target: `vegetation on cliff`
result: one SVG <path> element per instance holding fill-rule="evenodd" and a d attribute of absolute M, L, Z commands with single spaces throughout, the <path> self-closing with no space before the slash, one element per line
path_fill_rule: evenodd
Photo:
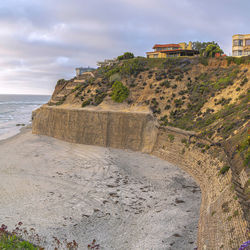
<path fill-rule="evenodd" d="M 223 53 L 223 52 L 220 48 L 219 44 L 213 41 L 211 42 L 201 42 L 197 41 L 192 43 L 192 49 L 197 50 L 198 50 L 200 55 L 210 57 L 214 57 L 215 55 L 215 53 Z"/>
<path fill-rule="evenodd" d="M 217 45 L 213 44 L 209 44 L 206 48 L 204 52 L 204 55 L 208 57 L 214 57 L 217 53 L 222 54 L 224 53 L 222 49 Z"/>
<path fill-rule="evenodd" d="M 122 55 L 117 57 L 118 61 L 119 60 L 131 59 L 134 58 L 134 54 L 130 52 L 126 52 Z"/>
<path fill-rule="evenodd" d="M 127 87 L 123 85 L 120 81 L 115 81 L 112 86 L 112 92 L 111 96 L 112 100 L 116 101 L 114 102 L 118 102 L 120 103 L 124 101 L 128 96 L 129 95 L 129 91 Z"/>
<path fill-rule="evenodd" d="M 227 140 L 231 140 L 235 150 L 235 154 L 239 154 L 244 162 L 244 167 L 249 166 L 249 145 L 241 146 L 247 133 L 247 129 L 249 118 L 249 105 L 250 91 L 249 87 L 250 69 L 250 57 L 236 58 L 230 57 L 209 59 L 205 57 L 189 58 L 151 59 L 139 57 L 131 59 L 132 55 L 125 53 L 117 63 L 107 66 L 98 68 L 92 75 L 80 76 L 78 80 L 83 82 L 78 83 L 72 90 L 75 79 L 69 80 L 67 85 L 64 80 L 60 80 L 58 84 L 59 91 L 53 95 L 58 98 L 55 104 L 60 105 L 63 103 L 73 103 L 81 105 L 83 107 L 90 105 L 99 105 L 105 100 L 112 100 L 116 102 L 122 102 L 126 101 L 129 106 L 144 106 L 149 108 L 158 120 L 161 126 L 172 126 L 187 130 L 193 130 L 197 132 L 204 138 L 206 138 L 216 143 L 223 143 Z M 211 47 L 211 53 L 215 52 L 217 48 L 217 44 L 211 44 L 206 48 Z"/>

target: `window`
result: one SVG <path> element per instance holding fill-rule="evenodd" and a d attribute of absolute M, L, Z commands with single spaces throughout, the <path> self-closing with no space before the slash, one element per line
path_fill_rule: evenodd
<path fill-rule="evenodd" d="M 237 56 L 238 55 L 237 51 L 233 51 L 233 56 Z"/>
<path fill-rule="evenodd" d="M 233 45 L 236 46 L 243 46 L 243 40 L 241 39 L 235 39 L 237 40 L 233 40 Z"/>
<path fill-rule="evenodd" d="M 246 39 L 245 42 L 245 46 L 250 46 L 250 39 Z"/>
<path fill-rule="evenodd" d="M 239 56 L 243 55 L 243 51 L 241 50 L 235 50 L 237 51 L 233 51 L 233 56 Z"/>
<path fill-rule="evenodd" d="M 154 54 L 153 56 L 154 58 L 158 58 L 158 54 Z"/>

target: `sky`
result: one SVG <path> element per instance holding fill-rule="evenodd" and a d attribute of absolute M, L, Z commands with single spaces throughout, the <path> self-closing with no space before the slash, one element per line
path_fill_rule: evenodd
<path fill-rule="evenodd" d="M 231 53 L 232 34 L 250 34 L 250 0 L 244 0 L 104 0 L 0 0 L 0 94 L 52 94 L 57 80 L 62 78 L 67 79 L 74 77 L 76 67 L 96 67 L 96 62 L 116 57 L 127 51 L 133 52 L 137 56 L 145 56 L 145 51 L 151 51 L 154 44 L 159 43 L 174 43 L 194 41 L 217 41 L 226 54 Z"/>

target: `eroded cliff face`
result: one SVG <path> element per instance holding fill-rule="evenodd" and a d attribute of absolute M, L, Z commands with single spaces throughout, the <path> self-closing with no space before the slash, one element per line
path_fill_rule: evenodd
<path fill-rule="evenodd" d="M 51 136 L 60 139 L 71 142 L 85 144 L 133 150 L 150 153 L 155 143 L 157 135 L 157 122 L 149 112 L 129 112 L 116 110 L 110 111 L 107 110 L 83 109 L 69 107 L 65 108 L 57 107 L 52 107 L 45 105 L 33 113 L 33 133 L 38 134 Z"/>
<path fill-rule="evenodd" d="M 200 216 L 198 228 L 198 249 L 207 249 L 211 250 L 218 249 L 238 249 L 240 245 L 248 239 L 248 225 L 244 213 L 244 208 L 238 198 L 239 193 L 235 188 L 233 182 L 233 172 L 230 170 L 225 174 L 218 173 L 222 167 L 229 164 L 229 160 L 222 147 L 212 144 L 208 141 L 201 139 L 195 135 L 190 134 L 190 132 L 182 131 L 170 127 L 168 128 L 160 128 L 158 134 L 156 142 L 152 154 L 157 156 L 180 167 L 194 177 L 201 189 L 202 193 L 202 199 L 200 211 Z M 205 151 L 199 146 L 204 145 L 209 149 Z"/>
<path fill-rule="evenodd" d="M 32 129 L 35 134 L 46 135 L 71 142 L 125 149 L 129 149 L 149 153 L 166 160 L 177 165 L 189 173 L 197 182 L 200 186 L 202 191 L 202 202 L 200 212 L 200 216 L 198 234 L 198 249 L 237 249 L 243 242 L 247 240 L 247 222 L 243 215 L 243 210 L 238 200 L 236 191 L 232 187 L 232 173 L 230 169 L 225 175 L 219 174 L 219 170 L 228 163 L 228 159 L 222 148 L 212 144 L 207 141 L 199 139 L 194 132 L 189 132 L 176 128 L 166 127 L 168 128 L 159 127 L 154 117 L 148 112 L 131 112 L 119 110 L 112 111 L 83 108 L 82 109 L 70 107 L 52 107 L 45 105 L 34 112 Z M 205 153 L 199 145 L 206 145 L 208 149 Z"/>

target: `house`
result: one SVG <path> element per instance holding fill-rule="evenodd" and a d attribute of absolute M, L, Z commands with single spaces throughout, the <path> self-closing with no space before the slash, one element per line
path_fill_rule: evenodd
<path fill-rule="evenodd" d="M 89 72 L 95 69 L 88 67 L 86 68 L 80 67 L 75 69 L 76 71 L 76 75 L 77 77 L 81 75 L 85 72 Z"/>
<path fill-rule="evenodd" d="M 239 57 L 243 56 L 247 56 L 250 55 L 250 34 L 244 34 L 246 35 L 239 34 L 237 34 L 232 36 L 232 56 Z"/>
<path fill-rule="evenodd" d="M 153 47 L 154 51 L 152 52 L 146 52 L 147 56 L 147 58 L 165 58 L 172 57 L 189 56 L 193 56 L 200 53 L 197 51 L 192 49 L 192 42 L 189 42 L 188 46 L 185 42 L 181 42 L 183 43 L 175 44 L 155 44 Z"/>
<path fill-rule="evenodd" d="M 115 59 L 105 59 L 105 60 L 101 62 L 102 61 L 97 62 L 97 66 L 100 67 L 111 66 L 115 65 L 118 61 L 117 58 L 113 58 Z"/>

